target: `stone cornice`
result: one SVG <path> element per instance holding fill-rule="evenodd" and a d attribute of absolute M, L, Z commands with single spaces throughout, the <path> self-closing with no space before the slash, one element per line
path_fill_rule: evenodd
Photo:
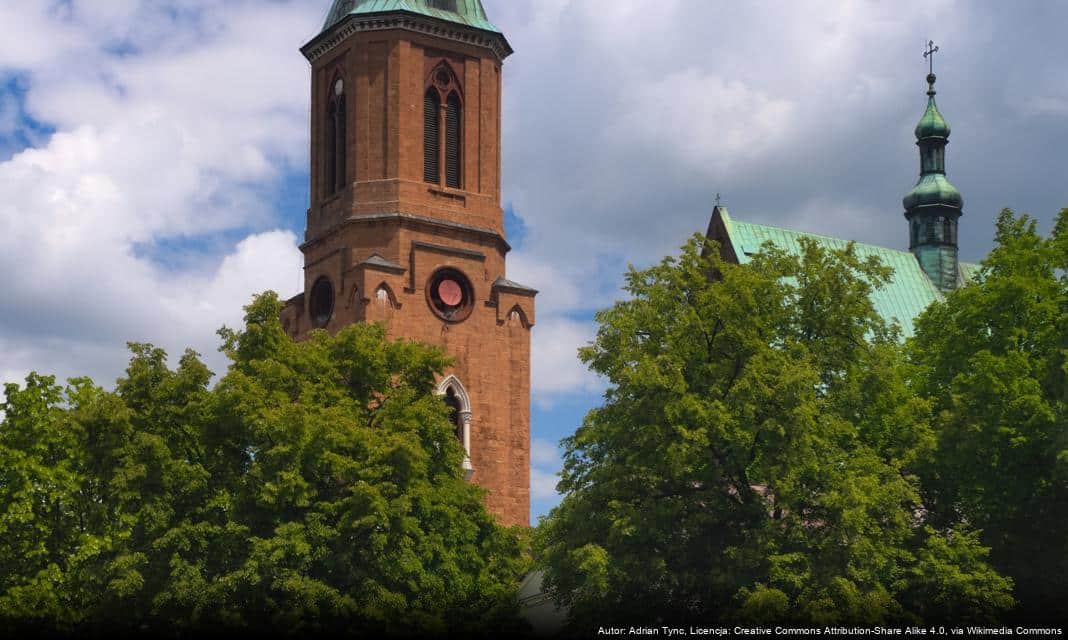
<path fill-rule="evenodd" d="M 300 50 L 309 62 L 314 62 L 339 45 L 355 33 L 386 30 L 401 29 L 467 44 L 488 48 L 502 61 L 514 51 L 503 35 L 421 15 L 404 12 L 388 12 L 379 14 L 364 14 L 350 15 L 306 44 Z"/>
<path fill-rule="evenodd" d="M 419 241 L 413 241 L 412 244 L 413 249 L 417 249 L 439 253 L 446 255 L 479 261 L 486 261 L 486 255 L 480 252 Z"/>
<path fill-rule="evenodd" d="M 511 247 L 501 234 L 491 229 L 447 221 L 441 219 L 418 215 L 394 212 L 351 216 L 345 219 L 338 224 L 320 232 L 314 239 L 308 240 L 301 244 L 299 248 L 303 251 L 326 239 L 330 235 L 349 225 L 370 222 L 396 221 L 402 224 L 421 224 L 441 228 L 466 231 L 491 238 L 498 246 L 503 253 L 511 252 Z"/>

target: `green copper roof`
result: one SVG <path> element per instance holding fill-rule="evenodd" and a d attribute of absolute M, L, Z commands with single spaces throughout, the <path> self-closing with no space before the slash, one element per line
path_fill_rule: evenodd
<path fill-rule="evenodd" d="M 489 21 L 480 0 L 335 0 L 324 24 L 323 31 L 326 31 L 349 15 L 370 14 L 389 12 L 405 12 L 423 15 L 499 34 L 500 30 Z"/>
<path fill-rule="evenodd" d="M 960 209 L 963 205 L 963 200 L 960 193 L 948 180 L 943 173 L 928 173 L 921 176 L 917 184 L 903 199 L 903 206 L 908 212 L 917 207 L 937 205 L 942 205 Z"/>
<path fill-rule="evenodd" d="M 972 263 L 959 262 L 958 264 L 960 269 L 961 278 L 964 283 L 973 282 L 980 271 L 981 265 Z"/>
<path fill-rule="evenodd" d="M 929 94 L 928 106 L 924 114 L 915 129 L 915 135 L 918 140 L 931 137 L 948 138 L 951 130 L 944 118 L 939 111 L 932 90 Z"/>
<path fill-rule="evenodd" d="M 899 323 L 904 337 L 913 336 L 913 321 L 927 306 L 943 297 L 921 268 L 915 256 L 908 251 L 890 249 L 863 243 L 853 243 L 859 257 L 877 256 L 883 264 L 893 269 L 892 279 L 883 288 L 874 290 L 871 296 L 875 309 L 885 321 Z M 765 242 L 770 241 L 773 245 L 794 255 L 801 255 L 800 238 L 809 238 L 824 248 L 834 250 L 845 249 L 850 241 L 842 239 L 735 220 L 731 218 L 725 208 L 717 207 L 713 215 L 720 215 L 735 254 L 742 265 L 749 262 L 751 255 L 757 253 Z M 977 265 L 960 263 L 960 274 L 966 282 L 978 269 Z"/>
<path fill-rule="evenodd" d="M 916 185 L 903 199 L 903 206 L 908 213 L 915 213 L 916 208 L 938 206 L 961 210 L 963 205 L 963 200 L 959 191 L 946 179 L 944 155 L 950 132 L 950 128 L 938 110 L 935 101 L 934 83 L 937 77 L 932 73 L 927 76 L 928 88 L 928 106 L 915 131 L 921 159 L 921 175 Z"/>

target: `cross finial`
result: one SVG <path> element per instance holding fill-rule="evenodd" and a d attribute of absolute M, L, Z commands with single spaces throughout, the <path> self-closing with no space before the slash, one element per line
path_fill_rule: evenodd
<path fill-rule="evenodd" d="M 721 193 L 717 192 L 715 198 L 716 207 L 719 207 L 721 201 L 720 194 Z"/>
<path fill-rule="evenodd" d="M 924 53 L 924 58 L 927 58 L 929 62 L 929 73 L 933 75 L 933 54 L 939 50 L 939 47 L 934 45 L 933 40 L 932 40 L 927 43 L 927 47 Z"/>

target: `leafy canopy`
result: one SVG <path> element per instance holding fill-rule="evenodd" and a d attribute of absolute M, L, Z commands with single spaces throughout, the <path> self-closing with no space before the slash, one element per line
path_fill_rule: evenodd
<path fill-rule="evenodd" d="M 1064 594 L 1068 592 L 1068 309 L 1068 211 L 1062 209 L 1049 238 L 1037 234 L 1035 221 L 1005 209 L 998 217 L 994 250 L 988 255 L 974 284 L 949 294 L 945 302 L 931 306 L 916 322 L 916 335 L 910 346 L 910 359 L 917 364 L 917 386 L 933 401 L 940 452 L 925 476 L 926 500 L 934 517 L 944 521 L 964 518 L 983 530 L 982 542 L 991 547 L 993 564 L 1015 580 L 1021 605 L 1020 619 L 1035 621 L 1061 615 Z"/>
<path fill-rule="evenodd" d="M 72 632 L 139 630 L 152 635 L 181 635 L 191 631 L 225 629 L 282 633 L 478 632 L 515 623 L 514 593 L 525 567 L 518 532 L 500 528 L 482 506 L 480 490 L 462 480 L 462 453 L 441 401 L 432 394 L 434 378 L 449 363 L 439 350 L 410 342 L 388 341 L 381 326 L 358 324 L 296 344 L 285 335 L 278 320 L 280 304 L 275 294 L 264 294 L 248 307 L 243 331 L 220 331 L 233 365 L 213 389 L 210 373 L 191 351 L 184 354 L 175 370 L 169 370 L 163 350 L 135 343 L 126 375 L 111 393 L 82 378 L 58 387 L 52 378 L 31 374 L 23 387 L 7 385 L 0 440 L 0 629 Z"/>
<path fill-rule="evenodd" d="M 1011 582 L 991 570 L 974 532 L 958 522 L 943 522 L 937 529 L 925 521 L 917 472 L 935 448 L 927 401 L 913 393 L 895 329 L 886 326 L 873 309 L 868 295 L 891 275 L 876 259 L 861 260 L 851 248 L 832 252 L 804 240 L 800 255 L 788 255 L 767 244 L 745 267 L 725 262 L 714 244 L 696 235 L 677 257 L 626 275 L 627 299 L 597 314 L 598 336 L 580 357 L 611 383 L 603 406 L 590 412 L 574 436 L 566 439 L 561 503 L 539 526 L 536 539 L 549 590 L 568 608 L 573 631 L 590 631 L 604 624 L 723 621 L 875 624 L 952 616 L 957 619 L 987 620 L 1012 604 Z"/>

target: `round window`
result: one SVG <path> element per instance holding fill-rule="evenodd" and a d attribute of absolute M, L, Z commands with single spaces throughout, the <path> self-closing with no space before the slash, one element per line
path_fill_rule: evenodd
<path fill-rule="evenodd" d="M 311 291 L 310 310 L 311 318 L 315 327 L 325 327 L 331 318 L 334 306 L 334 294 L 332 286 L 328 278 L 324 277 L 320 277 L 313 286 Z"/>
<path fill-rule="evenodd" d="M 472 287 L 469 280 L 458 270 L 451 268 L 442 268 L 435 272 L 429 280 L 427 286 L 427 297 L 429 305 L 436 315 L 449 322 L 459 322 L 467 318 L 472 310 L 474 297 Z"/>

